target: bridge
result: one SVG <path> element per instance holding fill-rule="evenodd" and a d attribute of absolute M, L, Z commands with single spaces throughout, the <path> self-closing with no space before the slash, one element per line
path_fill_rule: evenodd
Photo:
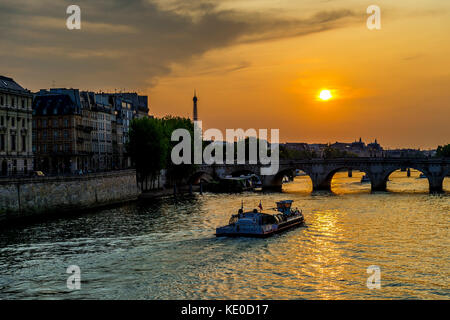
<path fill-rule="evenodd" d="M 344 170 L 357 170 L 363 172 L 370 178 L 372 191 L 385 191 L 389 175 L 395 171 L 401 169 L 411 168 L 420 171 L 425 174 L 428 180 L 430 192 L 442 192 L 444 178 L 450 175 L 450 159 L 424 158 L 366 158 L 357 157 L 353 158 L 325 159 L 293 160 L 283 160 L 279 161 L 279 169 L 277 173 L 273 175 L 260 176 L 261 164 L 224 164 L 200 165 L 197 169 L 195 174 L 191 177 L 191 181 L 197 180 L 206 175 L 213 177 L 238 176 L 242 174 L 255 174 L 261 177 L 263 184 L 263 189 L 268 189 L 281 191 L 282 185 L 282 180 L 284 176 L 292 176 L 296 169 L 304 171 L 311 179 L 314 191 L 319 190 L 331 190 L 331 180 L 336 172 Z"/>

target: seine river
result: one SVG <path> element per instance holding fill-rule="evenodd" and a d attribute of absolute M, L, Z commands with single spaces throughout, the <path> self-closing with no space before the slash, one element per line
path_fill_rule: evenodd
<path fill-rule="evenodd" d="M 391 175 L 387 193 L 370 193 L 370 184 L 360 184 L 361 173 L 357 172 L 350 179 L 345 172 L 336 174 L 332 183 L 333 193 L 311 193 L 311 183 L 308 177 L 297 177 L 294 182 L 283 185 L 283 193 L 208 194 L 162 199 L 150 204 L 136 204 L 55 220 L 2 230 L 0 236 L 0 299 L 273 299 L 450 299 L 449 215 L 450 211 L 450 178 L 446 178 L 444 187 L 448 192 L 440 195 L 428 195 L 428 180 L 418 178 L 418 171 L 408 179 L 405 172 L 396 172 Z M 247 209 L 255 208 L 261 200 L 265 210 L 273 207 L 275 200 L 294 199 L 294 205 L 303 209 L 307 226 L 265 239 L 231 238 L 215 238 L 214 233 L 216 227 L 227 223 L 230 215 L 238 210 L 242 200 Z M 65 270 L 71 265 L 78 265 L 81 271 L 81 290 L 69 290 L 65 284 L 69 275 Z M 369 290 L 366 283 L 368 277 L 367 268 L 374 265 L 381 269 L 381 288 Z"/>

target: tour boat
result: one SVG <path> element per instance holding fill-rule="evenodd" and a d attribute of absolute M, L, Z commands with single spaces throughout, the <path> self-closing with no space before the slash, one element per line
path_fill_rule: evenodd
<path fill-rule="evenodd" d="M 301 210 L 291 208 L 293 200 L 285 200 L 277 202 L 276 201 L 277 207 L 272 209 L 277 211 L 279 213 L 273 214 L 260 212 L 262 211 L 262 204 L 259 205 L 260 211 L 253 209 L 253 211 L 244 212 L 243 206 L 238 210 L 238 214 L 231 216 L 228 225 L 216 228 L 216 236 L 229 236 L 266 237 L 276 233 L 300 226 L 304 224 L 304 217 Z"/>

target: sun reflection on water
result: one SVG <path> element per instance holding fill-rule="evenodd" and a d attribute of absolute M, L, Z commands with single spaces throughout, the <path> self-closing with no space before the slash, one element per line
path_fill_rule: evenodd
<path fill-rule="evenodd" d="M 55 298 L 164 299 L 370 299 L 421 298 L 426 299 L 449 298 L 450 261 L 448 255 L 450 194 L 430 195 L 422 189 L 424 180 L 405 176 L 406 172 L 394 173 L 391 181 L 397 189 L 393 192 L 372 193 L 358 181 L 362 173 L 354 172 L 350 179 L 345 172 L 338 172 L 332 182 L 333 192 L 310 192 L 311 185 L 309 177 L 297 177 L 293 182 L 283 186 L 283 193 L 203 194 L 191 197 L 167 198 L 148 204 L 131 205 L 99 212 L 7 230 L 0 235 L 0 298 L 14 298 L 47 297 Z M 266 211 L 280 199 L 294 199 L 294 205 L 304 210 L 306 226 L 264 239 L 234 238 L 215 238 L 214 233 L 216 227 L 227 223 L 230 214 L 235 213 L 243 201 L 246 209 L 253 209 L 261 201 Z M 65 270 L 68 263 L 79 265 L 84 275 L 83 290 L 69 293 L 61 289 L 60 270 Z M 381 267 L 382 287 L 379 291 L 366 288 L 367 269 L 371 264 Z"/>

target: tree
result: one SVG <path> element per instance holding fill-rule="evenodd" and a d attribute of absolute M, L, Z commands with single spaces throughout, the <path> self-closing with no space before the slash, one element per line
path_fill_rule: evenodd
<path fill-rule="evenodd" d="M 164 130 L 160 120 L 152 118 L 142 118 L 133 120 L 130 125 L 128 141 L 126 145 L 126 149 L 132 160 L 136 168 L 137 181 L 140 183 L 142 191 L 146 191 L 149 177 L 151 184 L 159 176 L 160 172 L 165 166 L 166 158 L 167 158 L 168 142 L 164 134 Z"/>
<path fill-rule="evenodd" d="M 450 157 L 450 144 L 448 144 L 444 146 L 438 146 L 437 150 L 436 151 L 436 157 Z"/>
<path fill-rule="evenodd" d="M 167 178 L 177 183 L 190 176 L 195 171 L 195 165 L 193 165 L 193 149 L 194 125 L 190 119 L 178 117 L 167 116 L 163 118 L 145 118 L 133 120 L 130 126 L 129 139 L 126 148 L 136 168 L 138 183 L 141 183 L 141 191 L 147 191 L 148 182 L 149 178 L 151 183 L 150 189 L 155 179 L 159 177 L 161 169 L 167 169 L 166 174 Z M 171 141 L 172 132 L 177 129 L 185 129 L 189 131 L 191 138 L 191 160 L 190 164 L 185 164 L 175 165 L 172 161 L 171 156 L 172 148 L 179 142 L 175 141 Z"/>
<path fill-rule="evenodd" d="M 188 118 L 176 117 L 171 116 L 167 116 L 161 119 L 164 135 L 168 142 L 168 150 L 166 154 L 165 167 L 167 170 L 166 174 L 167 178 L 176 184 L 187 178 L 194 173 L 196 167 L 193 163 L 194 151 L 193 153 L 194 145 L 194 125 L 192 121 Z M 191 139 L 191 160 L 190 164 L 183 164 L 175 165 L 172 161 L 171 157 L 171 153 L 173 148 L 179 141 L 171 141 L 172 132 L 177 129 L 185 129 L 189 131 Z"/>
<path fill-rule="evenodd" d="M 280 159 L 290 160 L 311 159 L 315 157 L 316 155 L 314 151 L 306 150 L 297 150 L 288 148 L 284 145 L 280 145 Z"/>
<path fill-rule="evenodd" d="M 342 151 L 338 149 L 331 147 L 332 146 L 328 144 L 323 150 L 323 157 L 326 159 L 340 158 L 353 157 L 357 157 L 357 155 L 353 153 L 343 150 Z"/>

